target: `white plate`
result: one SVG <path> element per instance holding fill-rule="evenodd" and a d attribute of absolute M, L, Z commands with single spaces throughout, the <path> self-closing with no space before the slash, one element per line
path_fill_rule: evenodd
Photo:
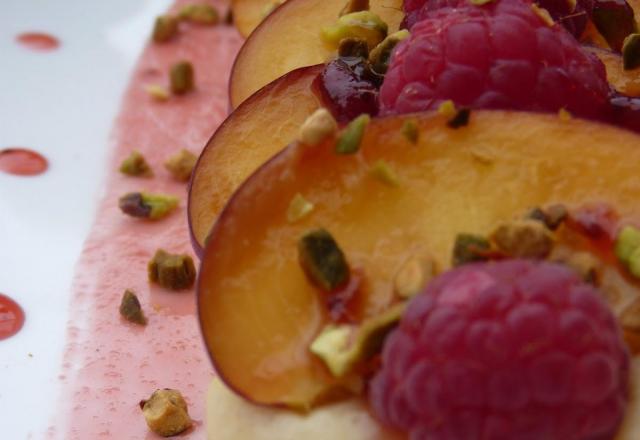
<path fill-rule="evenodd" d="M 44 437 L 60 393 L 58 378 L 65 336 L 71 281 L 82 244 L 91 225 L 103 182 L 110 129 L 131 69 L 147 38 L 153 18 L 168 7 L 170 0 L 112 0 L 105 2 L 78 0 L 3 0 L 0 4 L 0 149 L 13 146 L 29 147 L 45 155 L 50 161 L 50 171 L 39 177 L 15 177 L 0 173 L 0 293 L 6 293 L 22 305 L 27 317 L 24 328 L 17 336 L 0 342 L 0 402 L 1 438 L 11 440 Z M 15 36 L 29 30 L 50 33 L 61 40 L 61 48 L 51 52 L 33 52 L 15 43 Z"/>

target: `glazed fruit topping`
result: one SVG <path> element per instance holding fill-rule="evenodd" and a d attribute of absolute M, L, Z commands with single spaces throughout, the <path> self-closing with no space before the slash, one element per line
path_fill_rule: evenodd
<path fill-rule="evenodd" d="M 412 300 L 399 325 L 386 340 L 382 358 L 382 367 L 371 383 L 369 398 L 375 414 L 385 423 L 408 433 L 411 439 L 479 438 L 611 439 L 622 419 L 627 400 L 629 358 L 615 318 L 594 287 L 584 283 L 571 271 L 559 265 L 528 260 L 510 260 L 505 262 L 475 263 L 448 272 L 434 280 L 424 292 Z"/>

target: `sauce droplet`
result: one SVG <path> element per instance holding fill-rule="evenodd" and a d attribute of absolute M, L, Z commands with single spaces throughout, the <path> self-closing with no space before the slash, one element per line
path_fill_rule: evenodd
<path fill-rule="evenodd" d="M 21 307 L 13 300 L 5 295 L 0 294 L 0 340 L 6 339 L 18 333 L 23 326 L 25 319 L 24 313 Z"/>
<path fill-rule="evenodd" d="M 57 49 L 60 45 L 60 41 L 55 37 L 46 33 L 36 32 L 25 32 L 27 33 L 22 33 L 16 36 L 16 41 L 23 46 L 31 50 L 38 51 L 51 51 Z"/>
<path fill-rule="evenodd" d="M 10 174 L 25 176 L 32 176 L 44 173 L 48 167 L 48 160 L 40 154 L 34 151 L 22 148 L 7 148 L 0 151 L 0 171 Z"/>

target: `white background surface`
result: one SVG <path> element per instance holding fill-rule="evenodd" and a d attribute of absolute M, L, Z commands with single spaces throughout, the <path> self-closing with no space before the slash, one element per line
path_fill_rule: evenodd
<path fill-rule="evenodd" d="M 23 306 L 27 318 L 25 326 L 17 336 L 0 342 L 0 438 L 4 440 L 40 439 L 49 425 L 60 391 L 58 378 L 63 351 L 71 284 L 75 264 L 93 219 L 95 207 L 101 193 L 109 144 L 109 135 L 130 70 L 148 36 L 154 17 L 167 8 L 171 0 L 0 0 L 0 149 L 15 146 L 31 148 L 44 154 L 50 161 L 50 171 L 39 177 L 16 177 L 0 173 L 0 292 L 9 295 Z M 61 40 L 62 46 L 54 52 L 33 52 L 15 43 L 16 35 L 28 31 L 48 32 Z"/>

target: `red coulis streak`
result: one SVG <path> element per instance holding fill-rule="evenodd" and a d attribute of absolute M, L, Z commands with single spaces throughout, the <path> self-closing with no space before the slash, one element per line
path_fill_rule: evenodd
<path fill-rule="evenodd" d="M 28 149 L 20 148 L 7 148 L 0 151 L 0 171 L 10 174 L 24 176 L 34 176 L 44 173 L 48 168 L 48 162 L 46 158 L 37 152 Z"/>
<path fill-rule="evenodd" d="M 25 319 L 24 313 L 21 307 L 13 300 L 5 295 L 0 294 L 0 340 L 6 339 L 18 333 L 23 326 Z"/>
<path fill-rule="evenodd" d="M 38 32 L 25 32 L 16 36 L 16 41 L 21 45 L 31 50 L 38 51 L 53 51 L 60 47 L 60 41 L 55 37 L 49 34 Z"/>

